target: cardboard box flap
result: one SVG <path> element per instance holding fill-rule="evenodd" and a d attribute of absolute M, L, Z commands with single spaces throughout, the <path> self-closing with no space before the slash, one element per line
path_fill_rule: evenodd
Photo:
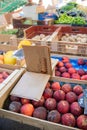
<path fill-rule="evenodd" d="M 24 98 L 36 100 L 40 100 L 46 85 L 50 77 L 51 76 L 46 74 L 42 74 L 31 72 L 25 72 L 21 79 L 19 81 L 13 89 L 10 94 L 11 95 L 13 95 Z"/>
<path fill-rule="evenodd" d="M 27 70 L 30 72 L 43 73 L 52 75 L 52 69 L 50 55 L 50 51 L 49 47 L 45 46 L 23 46 L 25 58 L 27 67 Z"/>

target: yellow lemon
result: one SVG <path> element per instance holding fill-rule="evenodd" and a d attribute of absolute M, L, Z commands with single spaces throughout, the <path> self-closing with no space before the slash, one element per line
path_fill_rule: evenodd
<path fill-rule="evenodd" d="M 4 57 L 4 64 L 6 64 L 15 65 L 17 60 L 16 59 L 16 58 L 5 54 Z"/>
<path fill-rule="evenodd" d="M 18 49 L 21 49 L 22 47 L 22 45 L 30 46 L 31 44 L 31 42 L 25 39 L 21 41 L 20 42 L 18 46 Z"/>

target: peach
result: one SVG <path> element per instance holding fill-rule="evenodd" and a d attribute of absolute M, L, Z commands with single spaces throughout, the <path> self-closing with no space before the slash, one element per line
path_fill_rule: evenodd
<path fill-rule="evenodd" d="M 73 102 L 77 101 L 77 95 L 73 92 L 68 92 L 66 95 L 66 99 L 69 103 L 73 103 Z"/>
<path fill-rule="evenodd" d="M 60 90 L 60 83 L 58 82 L 53 82 L 51 88 L 53 89 L 51 90 L 57 91 L 55 90 Z"/>
<path fill-rule="evenodd" d="M 70 74 L 68 72 L 64 72 L 63 74 L 62 72 L 62 77 L 66 78 L 70 78 Z"/>
<path fill-rule="evenodd" d="M 52 97 L 53 93 L 53 90 L 50 88 L 45 88 L 43 95 L 45 99 Z"/>
<path fill-rule="evenodd" d="M 65 64 L 61 61 L 59 61 L 57 65 L 59 67 L 63 67 L 64 65 Z"/>
<path fill-rule="evenodd" d="M 62 87 L 62 90 L 66 93 L 71 92 L 69 91 L 73 91 L 72 90 L 71 84 L 66 83 L 66 85 L 65 83 Z"/>
<path fill-rule="evenodd" d="M 65 92 L 62 90 L 58 90 L 54 92 L 53 97 L 58 101 L 66 99 L 65 98 Z"/>
<path fill-rule="evenodd" d="M 12 101 L 9 105 L 9 110 L 15 112 L 20 112 L 21 106 L 22 106 L 20 102 L 16 101 Z"/>
<path fill-rule="evenodd" d="M 83 69 L 79 69 L 78 71 L 77 69 L 77 72 L 80 76 L 85 75 L 85 71 Z"/>
<path fill-rule="evenodd" d="M 84 74 L 81 78 L 81 80 L 87 80 L 87 73 L 85 76 Z"/>
<path fill-rule="evenodd" d="M 50 88 L 51 84 L 50 86 L 50 82 L 47 82 L 45 89 L 46 88 Z"/>
<path fill-rule="evenodd" d="M 83 91 L 83 89 L 81 85 L 75 85 L 73 88 L 73 92 L 77 94 L 78 95 L 80 95 Z"/>
<path fill-rule="evenodd" d="M 26 104 L 30 102 L 29 99 L 23 98 L 21 98 L 21 102 L 22 104 Z"/>
<path fill-rule="evenodd" d="M 55 72 L 55 76 L 61 76 L 61 72 L 57 70 Z"/>
<path fill-rule="evenodd" d="M 69 104 L 66 100 L 63 100 L 59 101 L 57 105 L 57 109 L 61 114 L 65 114 L 65 113 L 69 112 Z"/>
<path fill-rule="evenodd" d="M 45 102 L 45 107 L 49 110 L 54 110 L 56 107 L 56 100 L 53 98 L 48 98 Z"/>
<path fill-rule="evenodd" d="M 80 80 L 81 79 L 79 74 L 78 73 L 74 73 L 70 76 L 74 79 L 76 79 Z"/>
<path fill-rule="evenodd" d="M 78 65 L 84 65 L 85 63 L 84 59 L 83 58 L 79 58 L 78 61 Z"/>
<path fill-rule="evenodd" d="M 75 116 L 78 116 L 82 114 L 83 112 L 83 110 L 78 103 L 79 102 L 73 102 L 70 107 L 70 109 L 71 113 Z"/>
<path fill-rule="evenodd" d="M 77 124 L 78 128 L 82 129 L 83 130 L 87 130 L 87 116 L 85 115 L 80 115 L 77 119 Z"/>
<path fill-rule="evenodd" d="M 35 108 L 35 109 L 33 113 L 33 117 L 45 120 L 47 116 L 47 111 L 45 107 L 39 107 Z"/>
<path fill-rule="evenodd" d="M 62 74 L 63 73 L 67 71 L 68 70 L 64 67 L 60 67 L 59 70 Z"/>
<path fill-rule="evenodd" d="M 32 100 L 32 103 L 34 106 L 35 107 L 43 106 L 45 101 L 44 97 L 43 95 L 39 101 Z"/>
<path fill-rule="evenodd" d="M 66 64 L 65 62 L 65 67 L 68 68 L 72 67 L 72 64 L 67 62 Z"/>
<path fill-rule="evenodd" d="M 76 73 L 76 69 L 72 67 L 71 66 L 68 70 L 69 73 L 71 74 Z"/>
<path fill-rule="evenodd" d="M 47 120 L 55 123 L 59 123 L 61 118 L 61 117 L 60 113 L 56 110 L 53 110 L 49 112 L 47 116 Z"/>
<path fill-rule="evenodd" d="M 27 104 L 22 105 L 21 110 L 20 108 L 21 113 L 28 116 L 32 116 L 32 115 L 34 111 L 34 107 L 31 103 L 27 103 Z"/>
<path fill-rule="evenodd" d="M 72 115 L 74 114 L 68 113 L 64 114 L 62 116 L 62 124 L 68 126 L 74 127 L 75 125 L 75 121 L 76 123 L 75 117 Z"/>

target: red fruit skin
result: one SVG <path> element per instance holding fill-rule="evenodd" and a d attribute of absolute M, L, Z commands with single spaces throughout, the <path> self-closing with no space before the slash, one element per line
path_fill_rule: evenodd
<path fill-rule="evenodd" d="M 30 116 L 32 116 L 34 109 L 34 108 L 32 104 L 32 110 L 31 115 L 30 114 L 30 109 L 29 111 L 30 105 L 29 103 L 26 104 L 22 105 L 21 110 L 20 108 L 21 113 L 25 115 Z"/>
<path fill-rule="evenodd" d="M 39 107 L 35 108 L 35 109 L 33 113 L 33 117 L 34 117 L 45 120 L 47 116 L 47 111 L 45 107 Z"/>
<path fill-rule="evenodd" d="M 43 95 L 45 99 L 50 98 L 52 97 L 53 93 L 52 89 L 48 88 L 45 88 Z"/>
<path fill-rule="evenodd" d="M 26 104 L 30 102 L 29 99 L 23 98 L 21 98 L 21 102 L 22 104 Z"/>
<path fill-rule="evenodd" d="M 65 84 L 62 86 L 62 90 L 66 93 L 71 92 L 69 91 L 73 91 L 72 90 L 71 84 L 67 84 L 69 83 Z"/>
<path fill-rule="evenodd" d="M 83 75 L 81 78 L 81 80 L 87 80 L 87 75 Z"/>
<path fill-rule="evenodd" d="M 75 121 L 76 123 L 75 118 L 73 115 L 74 114 L 68 113 L 67 113 L 62 115 L 62 119 L 60 120 L 62 120 L 62 124 L 68 126 L 74 127 L 75 125 Z"/>
<path fill-rule="evenodd" d="M 52 87 L 51 85 L 52 90 L 57 91 L 55 90 L 60 90 L 60 83 L 59 82 L 56 82 L 52 83 Z"/>
<path fill-rule="evenodd" d="M 47 83 L 45 88 L 50 88 L 51 84 L 50 86 L 50 82 Z"/>
<path fill-rule="evenodd" d="M 87 116 L 85 115 L 80 115 L 77 119 L 77 124 L 78 128 L 82 129 L 83 130 L 87 130 Z"/>
<path fill-rule="evenodd" d="M 3 78 L 0 78 L 0 83 L 1 83 L 5 80 Z"/>
<path fill-rule="evenodd" d="M 62 74 L 63 73 L 67 71 L 68 70 L 64 67 L 60 67 L 59 70 Z"/>
<path fill-rule="evenodd" d="M 83 69 L 79 69 L 78 71 L 77 69 L 77 72 L 80 76 L 85 75 L 85 71 Z"/>
<path fill-rule="evenodd" d="M 62 59 L 63 64 L 64 63 L 69 62 L 69 58 L 67 56 L 63 56 Z"/>
<path fill-rule="evenodd" d="M 47 116 L 47 120 L 55 123 L 59 123 L 61 119 L 61 117 L 60 113 L 56 110 L 53 110 L 49 112 Z"/>
<path fill-rule="evenodd" d="M 61 76 L 61 72 L 57 70 L 55 72 L 55 76 Z"/>
<path fill-rule="evenodd" d="M 43 106 L 45 101 L 45 99 L 43 95 L 39 101 L 36 101 L 32 100 L 32 103 L 34 106 L 35 107 Z"/>
<path fill-rule="evenodd" d="M 65 66 L 67 69 L 72 67 L 72 64 L 67 62 L 66 64 L 65 62 Z"/>
<path fill-rule="evenodd" d="M 78 65 L 84 65 L 85 63 L 84 59 L 83 58 L 79 58 L 78 61 Z"/>
<path fill-rule="evenodd" d="M 20 99 L 21 98 L 11 95 L 10 98 L 11 101 L 19 101 Z"/>
<path fill-rule="evenodd" d="M 79 74 L 77 73 L 73 73 L 71 76 L 71 78 L 80 80 L 81 78 Z"/>
<path fill-rule="evenodd" d="M 66 78 L 70 78 L 70 74 L 68 72 L 64 72 L 63 74 L 62 72 L 62 77 Z"/>
<path fill-rule="evenodd" d="M 2 73 L 4 79 L 6 79 L 9 75 L 9 73 L 4 71 Z"/>
<path fill-rule="evenodd" d="M 3 79 L 3 76 L 0 72 L 0 79 Z"/>
<path fill-rule="evenodd" d="M 76 72 L 75 68 L 71 67 L 68 69 L 68 72 L 71 74 L 76 73 Z"/>
<path fill-rule="evenodd" d="M 66 100 L 62 100 L 58 102 L 57 106 L 57 110 L 62 114 L 68 113 L 69 111 L 69 104 Z"/>
<path fill-rule="evenodd" d="M 45 102 L 45 107 L 49 110 L 54 110 L 55 109 L 57 104 L 55 99 L 53 98 L 48 98 Z"/>
<path fill-rule="evenodd" d="M 63 67 L 64 65 L 65 64 L 61 61 L 59 61 L 57 65 L 59 67 Z"/>
<path fill-rule="evenodd" d="M 69 103 L 73 103 L 73 102 L 77 101 L 77 95 L 73 92 L 68 92 L 66 95 L 66 99 Z"/>
<path fill-rule="evenodd" d="M 56 100 L 57 101 L 64 100 L 65 98 L 65 92 L 62 90 L 58 90 L 54 92 L 53 96 Z"/>
<path fill-rule="evenodd" d="M 73 102 L 70 107 L 70 109 L 71 113 L 75 116 L 78 116 L 82 114 L 83 112 L 83 110 L 78 103 L 79 102 Z"/>
<path fill-rule="evenodd" d="M 80 95 L 83 91 L 83 89 L 81 85 L 75 85 L 73 88 L 73 92 L 77 94 L 78 95 Z"/>
<path fill-rule="evenodd" d="M 81 93 L 78 97 L 79 100 L 83 95 L 83 93 Z"/>

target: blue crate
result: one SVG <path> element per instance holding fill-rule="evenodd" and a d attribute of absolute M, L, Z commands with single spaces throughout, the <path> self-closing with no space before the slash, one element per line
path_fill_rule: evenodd
<path fill-rule="evenodd" d="M 44 13 L 39 13 L 38 16 L 38 20 L 42 21 L 46 19 L 50 19 L 51 18 L 55 20 L 56 18 L 57 20 L 57 16 L 55 14 L 46 12 Z"/>

